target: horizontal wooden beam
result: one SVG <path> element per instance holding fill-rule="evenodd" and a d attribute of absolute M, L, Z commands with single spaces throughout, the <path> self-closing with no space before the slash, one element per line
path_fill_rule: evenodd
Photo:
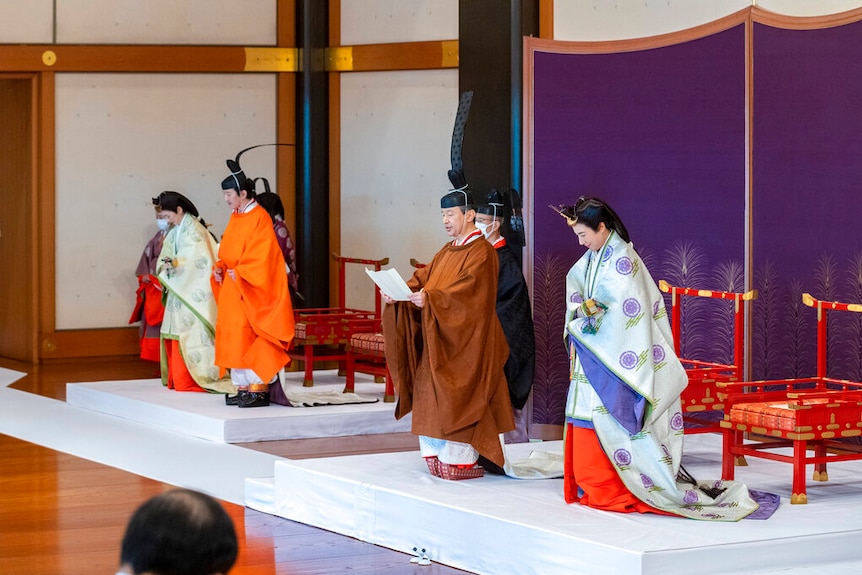
<path fill-rule="evenodd" d="M 330 47 L 327 51 L 327 70 L 334 72 L 365 71 L 383 71 L 458 68 L 459 59 L 458 40 L 446 41 L 408 42 L 404 43 L 376 44 Z"/>
<path fill-rule="evenodd" d="M 0 70 L 9 71 L 101 72 L 243 72 L 247 66 L 246 48 L 239 46 L 166 46 L 86 45 L 0 45 Z"/>
<path fill-rule="evenodd" d="M 298 48 L 223 46 L 141 45 L 0 45 L 0 72 L 136 72 L 147 73 L 290 72 L 297 71 L 300 59 Z M 441 41 L 414 42 L 331 47 L 326 51 L 327 70 L 336 72 L 359 71 L 383 71 L 458 68 L 458 40 Z"/>

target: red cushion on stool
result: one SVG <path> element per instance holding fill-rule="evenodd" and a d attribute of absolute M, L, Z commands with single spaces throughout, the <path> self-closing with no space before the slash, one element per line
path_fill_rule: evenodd
<path fill-rule="evenodd" d="M 740 403 L 732 405 L 729 421 L 755 427 L 799 433 L 812 433 L 819 434 L 825 431 L 837 431 L 843 428 L 852 429 L 860 419 L 860 407 L 857 402 L 838 399 L 814 398 L 807 399 L 803 398 L 764 402 Z"/>
<path fill-rule="evenodd" d="M 349 344 L 353 351 L 359 353 L 368 353 L 378 355 L 384 355 L 384 338 L 382 333 L 356 333 L 351 336 Z"/>

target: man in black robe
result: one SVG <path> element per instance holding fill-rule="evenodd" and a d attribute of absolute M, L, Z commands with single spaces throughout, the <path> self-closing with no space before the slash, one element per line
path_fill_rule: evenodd
<path fill-rule="evenodd" d="M 509 209 L 503 195 L 493 188 L 478 207 L 475 223 L 495 249 L 499 263 L 498 287 L 496 301 L 496 312 L 503 328 L 510 353 L 504 368 L 517 429 L 504 435 L 506 443 L 529 442 L 527 414 L 523 411 L 532 387 L 535 362 L 535 340 L 530 298 L 525 280 L 515 255 L 503 235 Z"/>

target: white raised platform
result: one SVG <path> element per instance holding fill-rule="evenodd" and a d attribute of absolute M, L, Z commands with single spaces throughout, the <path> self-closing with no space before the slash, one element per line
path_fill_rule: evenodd
<path fill-rule="evenodd" d="M 0 389 L 9 385 L 20 379 L 27 374 L 20 372 L 0 367 Z"/>
<path fill-rule="evenodd" d="M 780 494 L 782 503 L 770 520 L 746 520 L 736 523 L 717 523 L 662 516 L 602 512 L 563 502 L 562 479 L 528 481 L 488 475 L 480 479 L 453 482 L 431 477 L 417 451 L 296 461 L 282 460 L 275 463 L 274 478 L 246 480 L 246 506 L 404 552 L 424 548 L 431 560 L 479 574 L 560 575 L 584 574 L 635 575 L 790 573 L 846 574 L 862 572 L 862 470 L 860 461 L 830 464 L 828 483 L 808 482 L 808 505 L 790 505 L 791 465 L 757 459 L 737 471 L 737 477 L 754 489 Z M 710 434 L 687 436 L 684 466 L 698 479 L 716 478 L 720 472 L 720 437 Z M 532 449 L 561 451 L 560 441 L 509 446 L 512 459 L 526 458 Z"/>
<path fill-rule="evenodd" d="M 27 374 L 0 369 L 0 434 L 106 465 L 169 484 L 203 491 L 223 500 L 242 505 L 245 499 L 245 482 L 247 477 L 271 474 L 278 457 L 264 452 L 223 443 L 219 443 L 105 414 L 72 406 L 63 401 L 7 387 L 9 383 Z"/>
<path fill-rule="evenodd" d="M 357 373 L 355 388 L 356 395 L 378 399 L 377 403 L 371 403 L 309 407 L 287 407 L 273 404 L 267 407 L 242 409 L 224 405 L 224 395 L 194 392 L 179 392 L 165 388 L 158 379 L 115 381 L 67 384 L 67 404 L 123 418 L 174 432 L 224 443 L 242 443 L 260 441 L 376 434 L 410 431 L 411 421 L 410 415 L 397 422 L 394 417 L 394 403 L 384 403 L 384 385 L 373 382 L 372 376 Z M 305 390 L 316 392 L 331 391 L 341 392 L 345 379 L 338 376 L 335 370 L 315 372 L 315 385 L 311 388 L 302 388 L 302 372 L 287 372 L 286 384 L 299 395 Z"/>

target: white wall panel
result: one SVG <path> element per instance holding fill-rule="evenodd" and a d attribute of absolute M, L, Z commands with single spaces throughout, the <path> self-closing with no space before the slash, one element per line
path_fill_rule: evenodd
<path fill-rule="evenodd" d="M 274 45 L 276 41 L 276 0 L 145 0 L 59 0 L 57 4 L 57 42 L 62 43 L 114 44 L 201 44 L 224 45 Z"/>
<path fill-rule="evenodd" d="M 5 44 L 28 43 L 49 43 L 53 41 L 53 0 L 0 0 L 0 43 Z"/>
<path fill-rule="evenodd" d="M 554 0 L 554 38 L 558 40 L 577 41 L 594 41 L 617 40 L 646 37 L 678 31 L 707 23 L 754 5 L 753 0 L 577 0 Z M 795 16 L 813 16 L 833 14 L 861 7 L 861 0 L 757 0 L 756 5 L 766 10 L 780 14 Z"/>
<path fill-rule="evenodd" d="M 758 0 L 757 5 L 763 9 L 781 14 L 793 16 L 815 16 L 833 14 L 850 10 L 862 6 L 862 1 L 858 0 Z"/>
<path fill-rule="evenodd" d="M 275 141 L 276 80 L 272 74 L 221 75 L 143 74 L 57 74 L 56 89 L 56 329 L 114 327 L 125 326 L 133 306 L 136 283 L 135 267 L 146 242 L 156 231 L 151 198 L 167 188 L 188 195 L 219 239 L 230 215 L 219 184 L 229 173 L 224 162 L 246 146 Z M 241 162 L 248 175 L 263 175 L 275 183 L 275 147 L 245 153 Z"/>
<path fill-rule="evenodd" d="M 450 143 L 458 101 L 458 70 L 344 73 L 341 82 L 341 252 L 346 256 L 378 259 L 386 257 L 406 280 L 414 271 L 409 263 L 410 257 L 426 262 L 448 241 L 442 226 L 439 200 L 451 187 L 447 174 L 450 164 Z M 373 304 L 374 286 L 361 270 L 357 270 L 348 277 L 347 305 L 369 309 Z"/>
<path fill-rule="evenodd" d="M 554 0 L 554 38 L 558 40 L 577 41 L 605 41 L 646 37 L 683 30 L 721 18 L 751 5 L 751 0 L 581 0 Z"/>
<path fill-rule="evenodd" d="M 424 41 L 458 39 L 458 0 L 341 0 L 341 45 L 348 45 Z"/>

